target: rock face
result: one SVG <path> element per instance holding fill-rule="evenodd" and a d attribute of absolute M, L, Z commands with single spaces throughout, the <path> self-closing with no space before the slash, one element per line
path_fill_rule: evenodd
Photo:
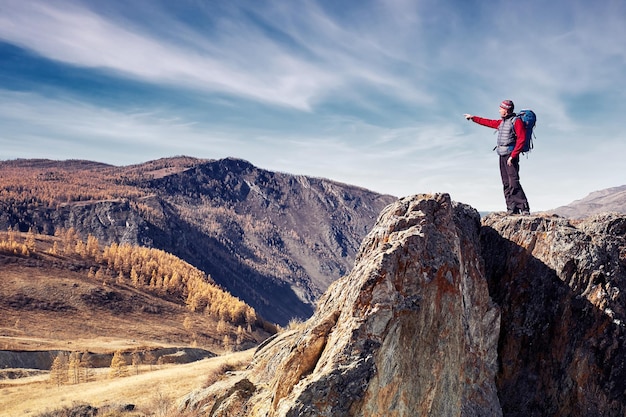
<path fill-rule="evenodd" d="M 279 334 L 259 348 L 249 369 L 202 391 L 190 394 L 184 401 L 185 408 L 200 410 L 202 415 L 215 416 L 423 416 L 502 416 L 495 384 L 500 313 L 488 294 L 479 242 L 480 220 L 478 213 L 469 207 L 451 202 L 449 195 L 443 195 L 409 197 L 392 204 L 382 212 L 375 227 L 363 241 L 352 272 L 332 285 L 322 298 L 313 317 L 298 329 Z"/>
<path fill-rule="evenodd" d="M 244 415 L 249 416 L 527 416 L 626 416 L 626 216 L 611 214 L 599 215 L 577 222 L 558 217 L 507 216 L 492 214 L 481 221 L 473 209 L 453 202 L 445 195 L 406 197 L 387 207 L 362 245 L 352 272 L 332 285 L 320 301 L 316 314 L 299 328 L 276 335 L 259 348 L 250 367 L 184 399 L 183 406 L 208 416 Z"/>
<path fill-rule="evenodd" d="M 487 276 L 492 297 L 501 306 L 502 318 L 498 352 L 499 371 L 496 379 L 504 416 L 626 416 L 626 328 L 626 216 L 598 215 L 577 223 L 555 217 L 506 217 L 492 215 L 484 219 L 481 237 Z"/>

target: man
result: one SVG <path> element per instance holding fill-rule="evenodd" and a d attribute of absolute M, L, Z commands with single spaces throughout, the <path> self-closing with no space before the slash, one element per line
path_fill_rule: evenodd
<path fill-rule="evenodd" d="M 507 207 L 507 214 L 518 214 L 529 215 L 529 205 L 525 194 L 519 180 L 519 156 L 524 145 L 526 130 L 524 124 L 519 118 L 515 118 L 514 107 L 514 103 L 510 100 L 504 100 L 500 105 L 499 112 L 502 119 L 498 120 L 488 119 L 468 114 L 463 115 L 465 118 L 481 125 L 489 127 L 498 130 L 497 144 L 496 149 L 499 156 L 499 162 L 505 200 Z"/>

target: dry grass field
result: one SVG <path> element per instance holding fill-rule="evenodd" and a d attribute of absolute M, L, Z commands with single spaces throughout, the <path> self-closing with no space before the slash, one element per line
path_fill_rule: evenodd
<path fill-rule="evenodd" d="M 16 352 L 57 350 L 67 352 L 111 355 L 115 352 L 155 351 L 161 348 L 197 348 L 212 352 L 220 356 L 189 363 L 127 366 L 127 376 L 110 379 L 110 368 L 90 368 L 89 382 L 57 384 L 48 371 L 39 371 L 28 377 L 30 370 L 20 368 L 12 358 L 0 363 L 0 417 L 37 416 L 80 404 L 103 408 L 133 404 L 136 410 L 122 415 L 130 417 L 149 416 L 176 417 L 176 403 L 183 396 L 217 378 L 226 370 L 247 365 L 252 355 L 252 349 L 231 354 L 232 350 L 249 349 L 270 335 L 262 328 L 246 329 L 225 321 L 206 311 L 191 311 L 179 297 L 164 292 L 160 293 L 114 280 L 104 281 L 88 274 L 91 267 L 88 260 L 72 255 L 49 254 L 47 250 L 58 238 L 36 235 L 34 244 L 41 249 L 28 255 L 0 252 L 0 350 L 10 356 Z M 19 232 L 17 241 L 24 241 L 27 235 Z M 107 417 L 120 414 L 99 413 Z"/>
<path fill-rule="evenodd" d="M 175 415 L 179 399 L 195 389 L 204 387 L 209 379 L 215 379 L 217 373 L 223 372 L 225 363 L 237 367 L 245 366 L 251 360 L 253 350 L 228 354 L 187 364 L 156 367 L 151 371 L 146 367 L 142 367 L 139 374 L 115 379 L 108 379 L 106 370 L 102 370 L 95 381 L 81 384 L 58 386 L 50 383 L 48 376 L 44 375 L 0 382 L 0 417 L 33 417 L 50 411 L 80 403 L 85 403 L 96 407 L 135 404 L 135 416 L 147 415 L 164 416 Z"/>
<path fill-rule="evenodd" d="M 59 349 L 75 351 L 87 350 L 97 353 L 120 349 L 129 349 L 146 346 L 190 346 L 195 340 L 197 345 L 209 349 L 220 349 L 221 337 L 216 335 L 216 323 L 214 319 L 192 312 L 180 305 L 127 286 L 106 286 L 87 278 L 85 273 L 62 269 L 32 267 L 19 263 L 1 264 L 2 285 L 0 289 L 0 350 L 44 350 Z M 142 305 L 158 310 L 158 314 L 142 311 Z M 85 299 L 93 300 L 92 304 L 85 304 Z M 108 302 L 111 297 L 115 297 L 115 303 Z M 188 317 L 188 323 L 185 328 L 184 322 Z"/>

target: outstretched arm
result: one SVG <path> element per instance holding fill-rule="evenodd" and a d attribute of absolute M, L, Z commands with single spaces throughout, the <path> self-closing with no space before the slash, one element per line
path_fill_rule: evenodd
<path fill-rule="evenodd" d="M 497 129 L 502 121 L 502 119 L 495 120 L 493 119 L 488 119 L 477 116 L 476 116 L 469 114 L 464 114 L 464 117 L 468 120 L 470 120 L 478 124 L 489 127 L 495 129 Z"/>

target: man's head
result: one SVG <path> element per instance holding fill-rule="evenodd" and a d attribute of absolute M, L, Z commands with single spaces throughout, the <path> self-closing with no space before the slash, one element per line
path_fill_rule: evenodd
<path fill-rule="evenodd" d="M 503 100 L 500 105 L 500 109 L 499 110 L 502 117 L 504 117 L 510 114 L 514 111 L 514 104 L 512 100 Z"/>

